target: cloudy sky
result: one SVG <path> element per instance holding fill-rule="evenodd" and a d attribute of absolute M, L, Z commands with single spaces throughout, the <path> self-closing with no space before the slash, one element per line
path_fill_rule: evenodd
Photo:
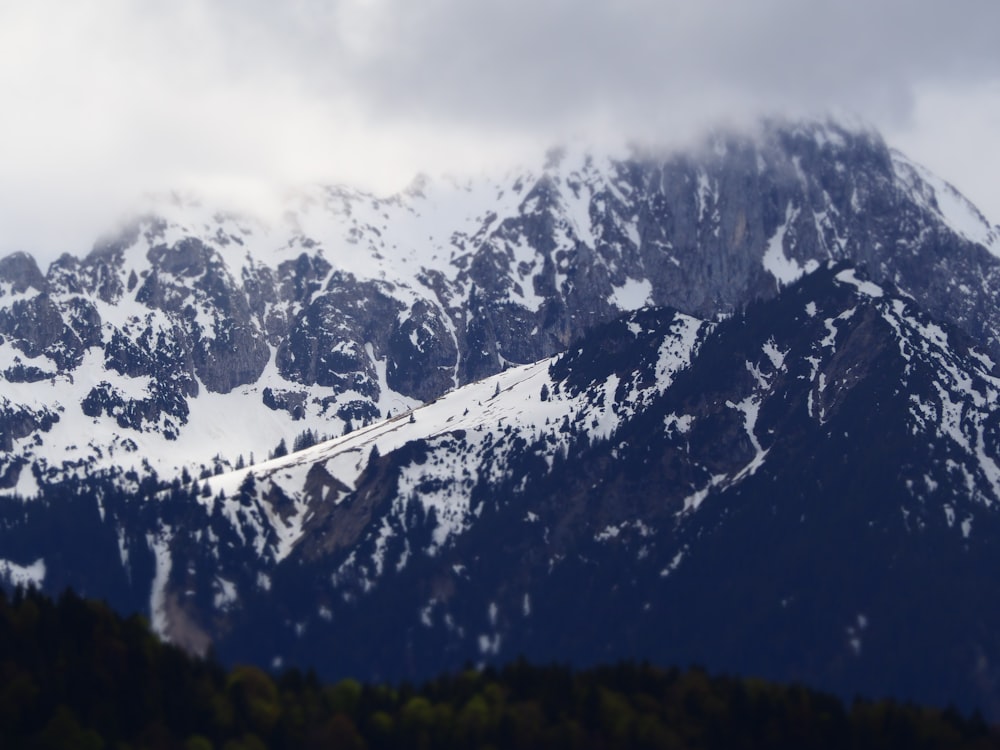
<path fill-rule="evenodd" d="M 400 188 L 416 173 L 488 169 L 528 159 L 544 147 L 570 137 L 610 143 L 628 136 L 680 145 L 711 124 L 748 122 L 761 114 L 852 113 L 882 130 L 887 140 L 959 187 L 995 222 L 1000 222 L 1000 2 L 992 0 L 752 0 L 285 0 L 5 0 L 0 6 L 0 253 L 23 248 L 48 257 L 62 250 L 81 252 L 140 194 L 172 188 L 197 189 L 225 200 L 261 204 L 278 187 L 308 181 L 349 181 L 383 192 Z"/>

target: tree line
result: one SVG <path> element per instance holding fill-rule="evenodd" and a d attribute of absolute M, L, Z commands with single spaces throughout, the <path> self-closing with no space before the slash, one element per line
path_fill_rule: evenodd
<path fill-rule="evenodd" d="M 589 748 L 1000 748 L 1000 732 L 977 715 L 894 702 L 856 700 L 848 705 L 833 696 L 799 686 L 708 674 L 697 667 L 683 670 L 630 663 L 578 671 L 562 665 L 534 666 L 520 660 L 501 668 L 468 669 L 417 685 L 372 685 L 348 679 L 325 685 L 312 673 L 293 669 L 274 676 L 254 666 L 240 665 L 227 669 L 211 658 L 197 659 L 157 639 L 142 616 L 120 617 L 104 603 L 84 599 L 67 590 L 55 601 L 33 590 L 17 589 L 11 597 L 0 591 L 0 746 L 7 748 L 182 748 L 186 750 L 284 748 Z"/>

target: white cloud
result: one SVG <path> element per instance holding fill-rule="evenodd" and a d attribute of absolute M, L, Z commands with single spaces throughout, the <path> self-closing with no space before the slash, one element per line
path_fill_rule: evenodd
<path fill-rule="evenodd" d="M 21 247 L 49 254 L 66 248 L 80 253 L 132 198 L 144 191 L 194 187 L 245 199 L 286 183 L 320 180 L 358 182 L 382 190 L 399 188 L 417 171 L 477 167 L 519 156 L 573 134 L 596 139 L 628 135 L 676 142 L 717 121 L 743 121 L 762 113 L 812 113 L 834 108 L 855 111 L 879 126 L 915 157 L 971 193 L 993 220 L 1000 220 L 1000 199 L 974 173 L 998 173 L 1000 160 L 987 143 L 995 122 L 1000 52 L 992 36 L 1000 24 L 1000 5 L 993 0 L 916 1 L 759 0 L 753 3 L 665 0 L 422 0 L 290 0 L 286 2 L 182 0 L 160 4 L 105 0 L 15 0 L 0 7 L 0 253 Z"/>

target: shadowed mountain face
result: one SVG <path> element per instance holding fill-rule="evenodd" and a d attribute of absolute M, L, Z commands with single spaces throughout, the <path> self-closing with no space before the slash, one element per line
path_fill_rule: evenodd
<path fill-rule="evenodd" d="M 414 414 L 254 470 L 255 503 L 306 498 L 309 481 L 322 474 L 345 488 L 314 496 L 297 544 L 269 573 L 269 586 L 248 596 L 221 651 L 234 658 L 277 657 L 295 663 L 317 663 L 330 673 L 422 678 L 445 666 L 517 656 L 584 663 L 630 656 L 668 662 L 698 660 L 719 669 L 808 681 L 850 694 L 856 691 L 992 707 L 999 612 L 994 606 L 1000 445 L 995 405 L 1000 386 L 991 362 L 954 330 L 937 326 L 908 299 L 841 266 L 821 269 L 780 295 L 714 326 L 666 309 L 647 310 L 597 329 L 563 356 L 459 390 Z"/>
<path fill-rule="evenodd" d="M 666 662 L 700 661 L 714 668 L 810 682 L 848 694 L 858 691 L 994 709 L 993 666 L 1000 653 L 996 583 L 1000 450 L 996 405 L 1000 382 L 992 361 L 954 327 L 935 323 L 913 301 L 847 265 L 824 266 L 777 295 L 719 323 L 705 322 L 667 308 L 648 308 L 594 329 L 566 353 L 468 385 L 412 412 L 266 463 L 137 500 L 101 484 L 102 521 L 92 507 L 94 483 L 74 502 L 38 501 L 5 522 L 3 538 L 46 559 L 46 584 L 119 591 L 121 600 L 149 608 L 157 630 L 192 649 L 214 648 L 227 659 L 316 666 L 323 674 L 418 679 L 467 662 L 527 657 L 584 664 L 628 656 Z M 85 552 L 57 540 L 47 523 L 60 506 L 90 518 Z"/>
<path fill-rule="evenodd" d="M 1000 608 L 994 607 L 1000 454 L 997 234 L 954 190 L 886 148 L 876 135 L 829 126 L 768 125 L 754 138 L 716 138 L 698 153 L 620 160 L 557 152 L 538 170 L 466 185 L 424 182 L 389 200 L 335 188 L 295 195 L 282 225 L 270 227 L 187 203 L 161 207 L 82 259 L 64 256 L 44 274 L 23 254 L 0 260 L 0 485 L 36 500 L 0 502 L 0 579 L 107 597 L 117 608 L 146 610 L 158 632 L 191 649 L 262 664 L 313 665 L 331 677 L 420 678 L 466 663 L 516 657 L 588 663 L 631 656 L 811 682 L 822 687 L 981 706 L 997 715 Z"/>

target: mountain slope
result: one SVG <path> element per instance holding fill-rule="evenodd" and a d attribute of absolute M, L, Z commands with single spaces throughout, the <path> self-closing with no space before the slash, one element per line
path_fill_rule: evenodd
<path fill-rule="evenodd" d="M 640 312 L 592 333 L 580 346 L 550 363 L 509 372 L 415 411 L 413 424 L 405 418 L 254 470 L 256 503 L 294 495 L 301 478 L 330 477 L 339 490 L 325 495 L 286 558 L 269 575 L 270 589 L 241 590 L 244 618 L 221 648 L 232 656 L 270 655 L 297 662 L 309 660 L 334 673 L 420 676 L 451 663 L 525 655 L 583 663 L 624 656 L 672 661 L 700 660 L 717 668 L 816 682 L 846 693 L 859 690 L 992 707 L 999 613 L 991 604 L 995 581 L 1000 436 L 995 407 L 1000 387 L 993 364 L 955 331 L 936 325 L 906 298 L 840 266 L 817 271 L 773 300 L 712 327 L 667 310 Z M 220 487 L 246 480 L 220 476 Z"/>
<path fill-rule="evenodd" d="M 859 691 L 980 707 L 997 714 L 994 664 L 1000 655 L 996 581 L 1000 467 L 999 378 L 994 363 L 954 327 L 936 323 L 908 297 L 849 266 L 833 264 L 723 321 L 707 323 L 663 307 L 639 311 L 595 329 L 565 354 L 466 386 L 412 412 L 251 468 L 165 489 L 151 486 L 147 500 L 122 496 L 112 480 L 99 491 L 100 516 L 93 509 L 93 484 L 72 504 L 64 495 L 5 512 L 0 540 L 19 571 L 28 571 L 38 554 L 45 585 L 114 590 L 122 601 L 149 607 L 156 630 L 194 650 L 213 645 L 227 660 L 314 665 L 324 674 L 417 679 L 465 662 L 527 657 L 583 664 L 629 656 L 667 662 L 699 661 L 717 669 L 806 681 L 847 694 Z M 55 535 L 46 508 L 79 514 Z"/>

